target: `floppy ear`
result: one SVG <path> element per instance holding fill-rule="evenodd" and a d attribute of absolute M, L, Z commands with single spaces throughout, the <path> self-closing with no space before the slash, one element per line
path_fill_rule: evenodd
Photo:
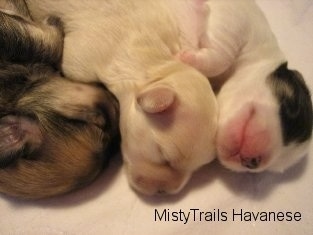
<path fill-rule="evenodd" d="M 34 121 L 25 117 L 10 116 L 6 116 L 0 119 L 0 168 L 5 168 L 16 160 L 21 157 L 28 156 L 29 152 L 39 147 L 42 141 L 42 136 L 38 124 Z"/>
<path fill-rule="evenodd" d="M 142 92 L 137 98 L 137 102 L 142 109 L 146 112 L 151 114 L 158 113 L 165 111 L 171 107 L 175 100 L 175 95 L 174 91 L 167 87 L 159 86 L 157 87 L 151 88 Z"/>
<path fill-rule="evenodd" d="M 301 143 L 311 138 L 312 134 L 313 116 L 311 96 L 310 92 L 301 74 L 297 71 L 288 69 L 287 64 L 288 63 L 284 63 L 275 70 L 269 78 L 268 78 L 274 93 L 278 100 L 280 105 L 280 116 L 282 127 L 284 143 L 287 144 L 294 141 L 295 142 Z"/>

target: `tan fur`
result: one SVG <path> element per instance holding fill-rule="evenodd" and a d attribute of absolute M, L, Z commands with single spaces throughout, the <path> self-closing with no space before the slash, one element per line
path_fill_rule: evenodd
<path fill-rule="evenodd" d="M 115 94 L 120 103 L 120 126 L 122 138 L 122 153 L 127 166 L 126 170 L 131 185 L 137 190 L 146 194 L 154 194 L 159 192 L 176 193 L 185 185 L 194 170 L 214 159 L 214 145 L 217 121 L 217 107 L 215 98 L 210 85 L 205 77 L 190 66 L 184 64 L 176 58 L 176 54 L 181 50 L 182 42 L 180 31 L 176 20 L 172 17 L 171 8 L 166 1 L 142 0 L 129 1 L 125 0 L 111 0 L 103 1 L 99 0 L 83 1 L 69 0 L 56 2 L 51 0 L 28 0 L 30 11 L 37 20 L 44 18 L 48 14 L 54 14 L 60 17 L 64 21 L 65 29 L 65 42 L 63 62 L 62 67 L 66 76 L 86 82 L 101 81 Z M 165 167 L 168 177 L 162 177 Z M 177 7 L 181 7 L 177 0 Z"/>
<path fill-rule="evenodd" d="M 28 198 L 41 198 L 68 192 L 83 186 L 95 179 L 102 169 L 118 139 L 118 102 L 112 94 L 102 86 L 94 84 L 89 85 L 71 81 L 61 77 L 55 68 L 59 67 L 63 48 L 63 25 L 58 17 L 48 16 L 46 22 L 34 23 L 31 19 L 24 1 L 14 0 L 0 0 L 0 32 L 2 45 L 0 51 L 0 192 L 13 196 Z"/>
<path fill-rule="evenodd" d="M 0 170 L 0 192 L 14 196 L 33 199 L 53 196 L 73 190 L 83 186 L 90 182 L 100 173 L 103 160 L 100 156 L 97 157 L 93 156 L 95 151 L 100 151 L 102 147 L 101 138 L 101 132 L 91 128 L 79 132 L 66 138 L 59 139 L 56 137 L 46 138 L 44 144 L 35 155 L 33 160 L 20 159 L 17 163 L 4 169 Z"/>
<path fill-rule="evenodd" d="M 35 122 L 39 127 L 42 138 L 41 142 L 29 154 L 18 159 L 7 167 L 0 170 L 0 192 L 14 196 L 33 199 L 46 197 L 68 192 L 81 187 L 92 181 L 101 172 L 104 163 L 108 158 L 110 154 L 108 150 L 114 136 L 117 136 L 117 129 L 115 119 L 118 120 L 118 104 L 112 95 L 102 88 L 69 81 L 56 76 L 47 77 L 34 89 L 30 89 L 19 101 L 17 107 L 17 111 L 32 113 L 36 118 Z M 80 97 L 75 100 L 74 97 Z"/>

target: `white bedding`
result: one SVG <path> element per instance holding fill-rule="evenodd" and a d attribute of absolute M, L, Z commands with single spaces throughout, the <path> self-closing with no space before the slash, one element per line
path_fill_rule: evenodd
<path fill-rule="evenodd" d="M 128 234 L 132 235 L 149 234 L 223 234 L 251 234 L 255 235 L 264 234 L 313 234 L 313 145 L 310 154 L 301 162 L 283 174 L 264 173 L 260 174 L 237 174 L 224 169 L 216 162 L 205 166 L 196 173 L 187 186 L 179 195 L 150 198 L 137 195 L 129 187 L 121 165 L 121 157 L 116 157 L 110 165 L 94 183 L 84 189 L 59 197 L 34 202 L 20 201 L 0 195 L 0 235 L 12 234 L 43 235 L 74 234 Z M 313 92 L 313 0 L 256 0 L 264 11 L 278 39 L 283 50 L 289 59 L 289 66 L 302 72 L 309 86 Z M 286 220 L 294 216 L 293 221 L 260 221 L 260 214 L 265 219 L 264 212 L 274 212 L 281 219 L 284 212 Z M 252 215 L 252 221 L 241 221 L 240 215 L 233 216 L 233 210 L 238 215 L 242 209 L 246 220 Z M 164 211 L 177 213 L 170 217 L 170 221 L 165 221 Z M 190 215 L 187 223 L 183 217 L 179 217 L 179 211 Z M 258 217 L 258 221 L 254 221 L 252 213 Z M 209 215 L 215 213 L 215 219 Z M 200 210 L 202 214 L 200 222 Z"/>

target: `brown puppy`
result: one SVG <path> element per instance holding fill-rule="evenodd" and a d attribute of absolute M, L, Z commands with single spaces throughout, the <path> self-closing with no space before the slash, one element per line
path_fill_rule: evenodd
<path fill-rule="evenodd" d="M 62 23 L 58 17 L 49 17 L 46 19 L 44 24 L 38 24 L 32 21 L 28 12 L 28 8 L 23 0 L 0 0 L 0 61 L 8 61 L 16 63 L 24 63 L 41 62 L 54 65 L 57 65 L 61 59 L 63 48 L 63 30 Z"/>
<path fill-rule="evenodd" d="M 29 20 L 26 9 L 19 0 L 19 5 L 14 5 L 14 1 L 0 1 L 0 7 L 7 6 L 12 8 L 0 11 L 0 38 L 1 42 L 0 57 L 0 192 L 10 195 L 27 198 L 41 198 L 63 193 L 81 187 L 94 179 L 100 172 L 104 162 L 110 153 L 109 145 L 118 133 L 118 103 L 111 93 L 102 87 L 82 84 L 64 79 L 53 69 L 51 65 L 57 65 L 61 58 L 62 46 L 62 36 L 60 28 L 60 21 L 56 18 L 51 18 L 47 20 L 48 25 L 36 25 Z"/>
<path fill-rule="evenodd" d="M 187 183 L 194 171 L 213 160 L 215 156 L 215 141 L 218 111 L 215 97 L 210 84 L 205 76 L 192 67 L 185 64 L 177 58 L 177 53 L 182 50 L 181 33 L 177 22 L 172 16 L 172 7 L 184 11 L 190 11 L 196 15 L 197 1 L 191 1 L 143 0 L 116 0 L 112 1 L 94 0 L 86 1 L 66 0 L 62 1 L 44 0 L 27 0 L 31 15 L 37 20 L 52 14 L 61 17 L 65 27 L 65 40 L 62 67 L 64 73 L 67 77 L 86 82 L 101 82 L 107 85 L 108 89 L 116 95 L 120 104 L 120 126 L 122 142 L 121 147 L 126 172 L 130 185 L 138 192 L 149 195 L 178 193 Z"/>

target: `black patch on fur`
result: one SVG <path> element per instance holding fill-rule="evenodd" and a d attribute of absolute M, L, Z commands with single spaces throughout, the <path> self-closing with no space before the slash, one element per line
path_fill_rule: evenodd
<path fill-rule="evenodd" d="M 287 145 L 292 142 L 300 143 L 304 142 L 309 139 L 312 135 L 312 127 L 313 123 L 312 110 L 312 104 L 310 92 L 301 74 L 297 71 L 293 70 L 289 70 L 287 67 L 287 62 L 281 65 L 269 76 L 268 81 L 276 98 L 277 98 L 280 106 L 280 117 L 282 129 L 283 140 L 285 145 Z"/>
<path fill-rule="evenodd" d="M 30 35 L 25 26 L 28 24 L 22 17 L 7 14 L 3 12 L 0 12 L 0 46 L 1 44 L 0 53 L 1 59 L 6 61 L 19 62 L 19 63 L 32 60 L 32 56 L 38 57 L 38 53 L 36 49 L 37 45 L 33 39 Z"/>
<path fill-rule="evenodd" d="M 48 82 L 48 81 L 52 76 L 57 74 L 53 69 L 48 66 L 41 64 L 24 65 L 14 64 L 8 62 L 0 61 L 0 116 L 4 116 L 10 114 L 14 115 L 19 113 L 14 113 L 16 109 L 17 102 L 24 96 L 26 96 L 34 90 L 38 89 L 42 85 Z M 44 97 L 38 97 L 38 99 L 48 97 L 49 94 L 44 94 Z"/>
<path fill-rule="evenodd" d="M 40 62 L 53 65 L 53 66 L 57 67 L 62 55 L 63 42 L 55 42 L 54 49 L 51 45 L 52 42 L 46 42 L 44 37 L 39 34 L 33 33 L 35 30 L 44 32 L 40 25 L 18 15 L 12 15 L 0 11 L 0 61 L 6 61 L 19 64 L 23 63 Z M 59 30 L 60 39 L 63 38 L 63 25 L 60 19 L 56 17 L 50 17 L 46 22 Z"/>

